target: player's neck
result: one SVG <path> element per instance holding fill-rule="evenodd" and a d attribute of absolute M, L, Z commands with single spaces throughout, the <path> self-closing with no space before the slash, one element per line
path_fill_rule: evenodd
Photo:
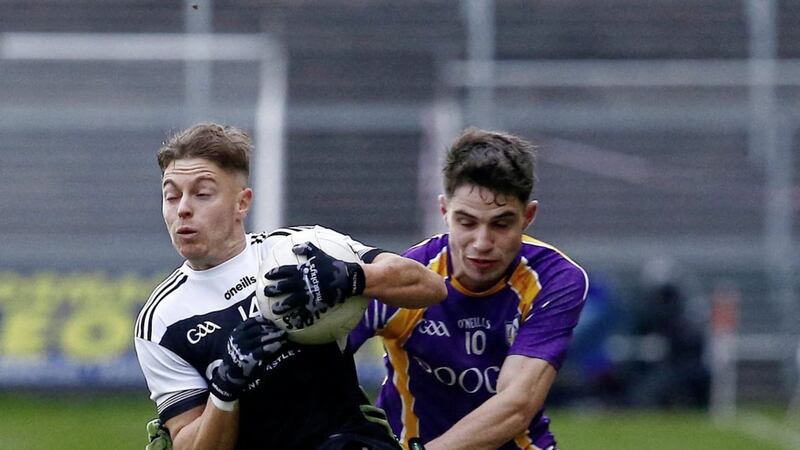
<path fill-rule="evenodd" d="M 206 258 L 191 260 L 187 260 L 189 267 L 197 271 L 207 270 L 220 265 L 230 260 L 240 254 L 246 247 L 246 239 L 243 230 L 242 233 L 232 237 L 224 242 L 214 251 L 209 253 Z"/>

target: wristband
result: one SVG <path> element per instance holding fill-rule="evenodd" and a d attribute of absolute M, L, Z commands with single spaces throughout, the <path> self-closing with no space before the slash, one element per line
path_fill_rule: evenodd
<path fill-rule="evenodd" d="M 212 402 L 217 409 L 227 412 L 231 412 L 235 409 L 238 404 L 238 399 L 230 401 L 225 401 L 220 399 L 213 393 L 211 393 L 210 396 Z"/>
<path fill-rule="evenodd" d="M 359 263 L 346 263 L 346 266 L 350 275 L 350 280 L 351 284 L 350 289 L 351 295 L 357 296 L 362 295 L 366 287 L 366 276 L 364 270 Z"/>

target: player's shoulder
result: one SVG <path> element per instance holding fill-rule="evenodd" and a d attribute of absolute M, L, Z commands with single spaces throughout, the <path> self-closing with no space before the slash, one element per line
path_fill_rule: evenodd
<path fill-rule="evenodd" d="M 541 278 L 548 278 L 557 279 L 563 282 L 577 283 L 583 285 L 588 285 L 588 277 L 584 268 L 560 249 L 550 244 L 527 235 L 522 235 L 522 241 L 521 256 L 526 260 L 531 269 L 537 272 Z"/>
<path fill-rule="evenodd" d="M 295 233 L 305 230 L 313 228 L 312 226 L 294 226 L 290 227 L 283 227 L 268 231 L 255 232 L 246 234 L 246 240 L 250 248 L 255 250 L 255 252 L 259 257 L 259 261 L 263 259 L 274 245 L 282 239 Z"/>
<path fill-rule="evenodd" d="M 154 288 L 152 292 L 140 311 L 135 324 L 135 337 L 147 340 L 153 340 L 154 332 L 163 323 L 168 321 L 168 305 L 179 301 L 179 299 L 186 291 L 186 284 L 189 279 L 189 276 L 182 266 L 175 270 Z"/>
<path fill-rule="evenodd" d="M 412 246 L 403 253 L 403 256 L 410 258 L 427 265 L 438 258 L 441 258 L 446 251 L 448 239 L 448 234 L 437 234 L 426 239 Z"/>
<path fill-rule="evenodd" d="M 269 245 L 282 238 L 301 231 L 314 228 L 314 226 L 292 226 L 288 227 L 282 227 L 269 231 L 254 232 L 246 234 L 246 239 L 249 245 Z"/>
<path fill-rule="evenodd" d="M 343 238 L 349 238 L 349 237 L 333 229 L 317 225 L 301 225 L 297 226 L 290 226 L 282 227 L 269 231 L 263 231 L 256 233 L 249 233 L 245 236 L 250 245 L 270 247 L 277 241 L 294 234 L 306 231 L 313 230 L 317 233 L 325 235 L 337 235 Z"/>
<path fill-rule="evenodd" d="M 305 240 L 316 240 L 321 247 L 325 247 L 324 242 L 332 242 L 338 244 L 346 244 L 363 261 L 369 263 L 379 254 L 384 252 L 384 250 L 365 244 L 352 238 L 351 236 L 334 229 L 316 224 L 318 225 L 306 225 L 283 227 L 267 232 L 252 235 L 248 235 L 252 245 L 258 245 L 261 258 L 265 258 L 270 250 L 281 240 L 288 237 L 295 243 L 299 243 Z"/>
<path fill-rule="evenodd" d="M 246 233 L 246 240 L 250 246 L 264 244 L 269 236 L 269 232 L 264 231 L 256 233 Z"/>

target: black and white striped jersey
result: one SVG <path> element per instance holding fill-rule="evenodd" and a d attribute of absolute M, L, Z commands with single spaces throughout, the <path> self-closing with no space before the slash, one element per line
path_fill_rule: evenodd
<path fill-rule="evenodd" d="M 255 292 L 259 263 L 277 238 L 287 233 L 277 230 L 272 233 L 248 234 L 246 248 L 240 254 L 213 268 L 200 271 L 192 270 L 186 262 L 157 286 L 139 314 L 135 326 L 135 345 L 137 356 L 162 422 L 206 402 L 209 394 L 208 387 L 213 369 L 221 363 L 228 335 L 234 327 L 246 319 L 260 314 Z M 359 387 L 352 356 L 341 351 L 337 343 L 313 346 L 303 346 L 289 342 L 267 367 L 264 375 L 249 386 L 240 399 L 240 430 L 237 449 L 276 448 L 284 450 L 314 448 L 328 436 L 366 420 L 358 407 L 366 401 Z M 379 251 L 350 239 L 351 247 L 368 263 Z"/>

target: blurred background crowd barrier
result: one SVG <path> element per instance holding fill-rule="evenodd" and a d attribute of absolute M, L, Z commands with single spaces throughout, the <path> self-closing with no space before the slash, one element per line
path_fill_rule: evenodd
<path fill-rule="evenodd" d="M 282 225 L 322 223 L 368 243 L 399 251 L 442 229 L 435 197 L 440 191 L 438 164 L 446 146 L 464 126 L 497 128 L 525 135 L 539 145 L 539 214 L 529 233 L 562 249 L 589 270 L 593 288 L 568 361 L 552 393 L 553 403 L 657 407 L 694 406 L 729 415 L 739 402 L 772 402 L 788 407 L 797 390 L 800 319 L 797 292 L 798 128 L 800 117 L 800 3 L 786 0 L 456 1 L 134 0 L 0 0 L 0 331 L 0 387 L 99 386 L 144 389 L 131 344 L 134 316 L 159 278 L 181 262 L 172 250 L 160 214 L 159 174 L 154 154 L 168 134 L 203 119 L 233 124 L 253 132 L 257 148 L 254 173 L 257 201 L 249 228 L 254 231 Z M 358 361 L 365 381 L 374 385 L 382 376 L 378 348 Z"/>

